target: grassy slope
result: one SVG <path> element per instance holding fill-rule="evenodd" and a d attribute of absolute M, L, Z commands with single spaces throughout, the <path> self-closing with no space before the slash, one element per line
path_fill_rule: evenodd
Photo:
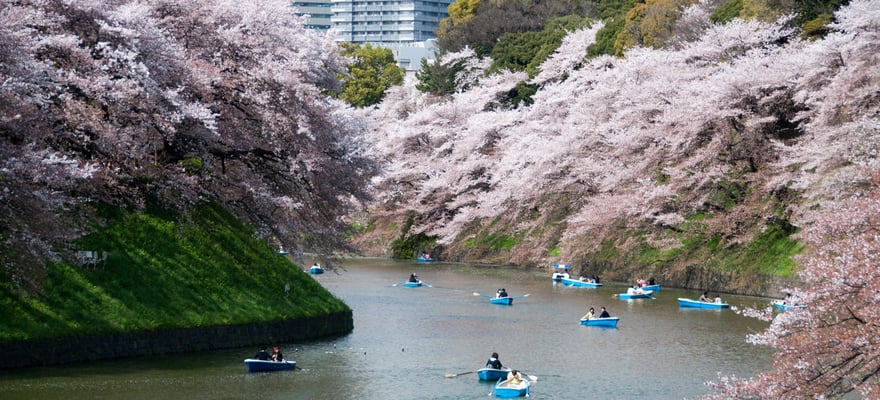
<path fill-rule="evenodd" d="M 235 324 L 300 318 L 349 309 L 342 301 L 334 297 L 298 267 L 257 238 L 252 230 L 215 205 L 199 205 L 188 217 L 188 223 L 178 216 L 160 212 L 134 213 L 106 210 L 111 222 L 99 232 L 84 239 L 77 247 L 86 250 L 108 251 L 109 255 L 104 263 L 92 268 L 62 264 L 47 265 L 41 295 L 30 295 L 11 288 L 8 281 L 0 282 L 0 341 L 103 334 L 121 332 Z M 285 296 L 285 286 L 290 284 L 290 292 Z"/>

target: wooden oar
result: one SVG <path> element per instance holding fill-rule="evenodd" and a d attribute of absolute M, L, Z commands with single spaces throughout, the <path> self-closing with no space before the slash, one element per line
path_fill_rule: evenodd
<path fill-rule="evenodd" d="M 400 281 L 402 282 L 395 283 L 390 286 L 395 287 L 399 285 L 404 284 L 407 282 L 405 281 Z"/>
<path fill-rule="evenodd" d="M 475 296 L 479 296 L 484 297 L 490 299 L 495 298 L 492 296 L 485 295 L 475 292 L 472 294 Z"/>
<path fill-rule="evenodd" d="M 433 286 L 423 281 L 421 281 L 422 284 L 428 287 L 433 287 Z"/>
<path fill-rule="evenodd" d="M 448 374 L 450 373 L 445 374 L 445 378 L 450 379 L 448 378 L 453 378 L 459 376 L 474 373 L 478 371 L 468 371 L 466 372 L 459 373 L 453 374 Z"/>
<path fill-rule="evenodd" d="M 523 295 L 513 296 L 512 299 L 524 298 L 530 296 L 530 294 L 527 294 Z"/>
<path fill-rule="evenodd" d="M 521 375 L 522 375 L 528 379 L 529 381 L 534 382 L 538 380 L 538 378 L 536 375 L 532 375 L 524 373 L 525 372 L 520 371 Z"/>

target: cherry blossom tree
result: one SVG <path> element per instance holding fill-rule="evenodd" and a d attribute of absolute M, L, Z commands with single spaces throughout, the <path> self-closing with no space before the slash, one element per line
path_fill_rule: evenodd
<path fill-rule="evenodd" d="M 359 199 L 367 199 L 366 185 L 376 166 L 364 156 L 365 144 L 355 135 L 361 123 L 340 112 L 345 106 L 321 94 L 339 87 L 335 76 L 346 68 L 332 37 L 303 27 L 303 20 L 294 15 L 289 2 L 272 0 L 94 1 L 28 0 L 4 3 L 0 8 L 0 189 L 2 243 L 31 259 L 66 256 L 70 249 L 63 244 L 82 234 L 95 216 L 84 205 L 95 202 L 141 207 L 151 200 L 172 208 L 185 208 L 198 201 L 220 202 L 269 238 L 278 238 L 288 249 L 344 246 L 340 233 L 348 226 L 340 217 Z M 23 263 L 4 260 L 4 268 L 15 268 Z M 58 219 L 76 222 L 59 226 Z"/>
<path fill-rule="evenodd" d="M 376 211 L 388 217 L 416 213 L 413 232 L 436 236 L 447 246 L 466 241 L 475 226 L 501 220 L 507 233 L 533 238 L 512 253 L 509 262 L 536 261 L 535 251 L 557 246 L 573 253 L 594 251 L 603 230 L 613 226 L 657 226 L 652 239 L 663 243 L 662 232 L 700 212 L 719 210 L 710 228 L 733 243 L 748 241 L 772 215 L 798 226 L 808 226 L 820 211 L 850 195 L 859 165 L 875 159 L 876 111 L 877 63 L 877 0 L 859 0 L 840 9 L 831 33 L 819 40 L 802 40 L 786 19 L 771 22 L 732 20 L 722 25 L 711 24 L 705 2 L 683 11 L 692 30 L 674 28 L 675 45 L 661 49 L 634 47 L 621 58 L 602 56 L 584 61 L 585 50 L 596 38 L 591 29 L 571 32 L 530 82 L 539 86 L 532 105 L 514 110 L 498 107 L 499 99 L 525 78 L 506 72 L 482 77 L 466 91 L 439 99 L 407 95 L 403 87 L 374 110 L 365 110 L 367 132 L 386 168 L 378 182 Z M 770 202 L 756 201 L 728 209 L 712 203 L 719 184 L 734 176 L 756 200 L 790 192 L 803 201 L 784 202 L 780 211 Z"/>
<path fill-rule="evenodd" d="M 792 399 L 838 397 L 855 391 L 865 398 L 876 398 L 880 390 L 880 305 L 877 288 L 880 284 L 880 270 L 876 267 L 880 260 L 880 170 L 875 164 L 870 171 L 870 186 L 866 192 L 852 197 L 825 212 L 808 230 L 806 235 L 812 247 L 799 274 L 805 286 L 791 290 L 790 301 L 807 307 L 779 314 L 772 318 L 771 326 L 763 333 L 751 335 L 749 339 L 752 343 L 771 346 L 775 349 L 773 369 L 748 380 L 725 376 L 712 385 L 717 392 L 707 398 L 759 398 Z M 772 317 L 771 310 L 747 310 L 746 314 L 767 319 Z"/>

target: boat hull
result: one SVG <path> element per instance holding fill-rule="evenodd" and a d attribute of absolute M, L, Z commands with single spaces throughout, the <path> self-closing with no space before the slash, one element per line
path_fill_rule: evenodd
<path fill-rule="evenodd" d="M 244 361 L 249 372 L 266 372 L 288 370 L 294 370 L 296 367 L 296 362 L 294 361 L 287 360 L 279 362 L 270 361 L 254 359 L 245 359 Z"/>
<path fill-rule="evenodd" d="M 803 305 L 791 305 L 782 303 L 782 301 L 774 301 L 773 304 L 777 309 L 785 311 L 796 309 L 803 309 L 807 307 Z"/>
<path fill-rule="evenodd" d="M 312 274 L 322 274 L 324 273 L 324 269 L 320 267 L 311 267 L 309 271 L 311 275 Z"/>
<path fill-rule="evenodd" d="M 406 282 L 405 285 L 407 287 L 418 287 L 422 286 L 423 283 L 420 281 L 418 282 Z"/>
<path fill-rule="evenodd" d="M 619 321 L 619 317 L 609 317 L 605 318 L 581 319 L 579 324 L 586 326 L 613 327 L 616 327 Z"/>
<path fill-rule="evenodd" d="M 522 397 L 528 395 L 530 384 L 528 379 L 522 379 L 519 385 L 513 385 L 506 380 L 499 381 L 495 386 L 494 389 L 495 396 L 499 398 L 511 398 Z"/>
<path fill-rule="evenodd" d="M 580 287 L 597 288 L 603 285 L 600 283 L 595 283 L 583 281 L 577 279 L 563 278 L 562 277 L 561 282 L 565 285 L 576 287 Z"/>
<path fill-rule="evenodd" d="M 507 305 L 512 305 L 513 301 L 513 297 L 503 297 L 499 298 L 490 298 L 489 300 L 492 304 Z"/>
<path fill-rule="evenodd" d="M 622 293 L 618 294 L 618 298 L 626 300 L 635 299 L 652 298 L 652 291 L 644 291 L 641 293 Z"/>
<path fill-rule="evenodd" d="M 678 298 L 679 306 L 683 308 L 694 308 L 717 309 L 721 309 L 730 308 L 729 304 L 725 303 L 712 303 L 695 300 L 684 298 Z"/>
<path fill-rule="evenodd" d="M 647 285 L 640 288 L 645 291 L 660 292 L 661 290 L 661 285 Z"/>
<path fill-rule="evenodd" d="M 510 371 L 509 369 L 482 368 L 477 371 L 478 379 L 484 381 L 497 381 L 500 379 L 504 379 Z"/>
<path fill-rule="evenodd" d="M 427 258 L 419 256 L 417 260 L 418 262 L 423 263 L 429 263 L 434 261 L 434 259 L 432 258 Z"/>

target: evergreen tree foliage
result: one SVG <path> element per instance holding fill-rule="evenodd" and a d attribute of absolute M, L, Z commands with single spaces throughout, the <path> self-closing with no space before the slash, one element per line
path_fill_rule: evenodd
<path fill-rule="evenodd" d="M 537 31 L 505 34 L 499 38 L 497 45 L 492 50 L 491 57 L 494 61 L 489 71 L 490 73 L 504 69 L 515 71 L 525 71 L 531 76 L 535 76 L 538 72 L 538 68 L 559 46 L 566 35 L 571 31 L 590 26 L 590 19 L 572 15 L 548 20 L 542 31 Z"/>
<path fill-rule="evenodd" d="M 445 95 L 454 93 L 458 88 L 456 86 L 456 78 L 459 73 L 464 70 L 465 64 L 465 60 L 457 60 L 443 64 L 438 56 L 435 60 L 429 62 L 426 58 L 421 60 L 421 69 L 416 74 L 418 81 L 416 87 L 419 91 L 435 95 Z"/>
<path fill-rule="evenodd" d="M 729 0 L 716 8 L 710 16 L 710 19 L 713 23 L 720 24 L 726 23 L 739 16 L 743 8 L 743 0 Z"/>
<path fill-rule="evenodd" d="M 543 30 L 545 21 L 552 18 L 570 15 L 593 17 L 593 3 L 589 1 L 551 0 L 522 0 L 520 1 L 500 1 L 480 2 L 471 16 L 464 18 L 454 18 L 447 22 L 443 22 L 438 34 L 437 44 L 445 52 L 456 52 L 468 47 L 474 49 L 479 55 L 484 56 L 491 53 L 499 38 L 505 34 Z M 472 12 L 475 8 L 461 7 Z M 450 7 L 457 10 L 458 6 L 454 5 Z"/>

